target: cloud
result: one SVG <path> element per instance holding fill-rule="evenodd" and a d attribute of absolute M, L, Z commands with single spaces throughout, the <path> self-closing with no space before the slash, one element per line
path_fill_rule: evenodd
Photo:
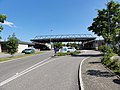
<path fill-rule="evenodd" d="M 15 27 L 14 23 L 6 21 L 3 22 L 5 23 L 2 23 L 0 22 L 1 25 L 6 25 L 10 27 L 14 27 L 15 29 L 16 25 Z"/>

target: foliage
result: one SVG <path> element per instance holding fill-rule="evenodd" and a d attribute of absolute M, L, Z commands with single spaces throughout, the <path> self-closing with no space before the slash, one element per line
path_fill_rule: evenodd
<path fill-rule="evenodd" d="M 5 19 L 6 21 L 7 16 L 2 14 L 0 14 L 0 22 L 3 23 L 4 23 Z"/>
<path fill-rule="evenodd" d="M 74 51 L 76 52 L 72 52 L 71 55 L 77 55 L 81 52 L 79 51 Z"/>
<path fill-rule="evenodd" d="M 110 58 L 109 60 L 107 56 L 106 58 L 102 59 L 102 63 L 108 67 L 110 69 L 114 71 L 112 72 L 118 73 L 116 74 L 120 75 L 120 61 L 119 61 L 116 59 L 111 60 Z"/>
<path fill-rule="evenodd" d="M 113 43 L 113 41 L 115 41 L 116 34 L 120 31 L 119 22 L 120 24 L 120 4 L 114 1 L 111 1 L 106 4 L 107 8 L 106 9 L 98 10 L 98 15 L 97 17 L 93 19 L 93 21 L 92 25 L 88 27 L 88 30 L 93 32 L 99 36 L 103 36 L 103 37 L 105 40 L 105 42 L 110 43 L 114 44 Z"/>
<path fill-rule="evenodd" d="M 76 51 L 74 52 L 66 52 L 68 53 L 59 52 L 55 55 L 57 56 L 61 56 L 70 55 L 76 55 L 80 53 L 80 51 Z"/>
<path fill-rule="evenodd" d="M 7 16 L 2 14 L 0 14 L 0 23 L 4 23 L 5 19 L 6 21 Z M 0 32 L 4 29 L 2 28 L 4 27 L 0 26 Z M 0 38 L 1 40 L 1 35 Z"/>
<path fill-rule="evenodd" d="M 54 47 L 61 48 L 63 46 L 62 42 L 57 42 L 53 43 Z"/>
<path fill-rule="evenodd" d="M 7 50 L 8 53 L 12 55 L 16 53 L 18 48 L 18 39 L 16 38 L 14 32 L 13 35 L 8 37 L 8 40 L 6 44 Z"/>
<path fill-rule="evenodd" d="M 66 53 L 58 52 L 56 55 L 57 56 L 64 56 L 68 54 Z"/>
<path fill-rule="evenodd" d="M 106 4 L 106 8 L 101 10 L 98 10 L 98 14 L 97 17 L 93 19 L 93 21 L 92 25 L 88 27 L 88 30 L 93 32 L 99 36 L 102 36 L 104 38 L 106 45 L 104 45 L 100 47 L 99 46 L 99 51 L 100 49 L 103 53 L 104 51 L 104 56 L 102 60 L 101 61 L 102 63 L 112 70 L 116 72 L 119 72 L 120 75 L 120 62 L 119 62 L 116 60 L 111 60 L 111 57 L 115 55 L 116 51 L 117 53 L 118 51 L 116 47 L 116 44 L 120 42 L 120 5 L 119 3 L 112 0 Z"/>
<path fill-rule="evenodd" d="M 74 43 L 67 43 L 66 46 L 69 47 L 75 47 L 77 50 L 80 46 L 80 44 Z"/>
<path fill-rule="evenodd" d="M 98 47 L 98 51 L 99 49 L 100 51 L 105 53 L 106 51 L 106 47 L 107 49 L 106 45 L 101 45 L 103 46 Z"/>

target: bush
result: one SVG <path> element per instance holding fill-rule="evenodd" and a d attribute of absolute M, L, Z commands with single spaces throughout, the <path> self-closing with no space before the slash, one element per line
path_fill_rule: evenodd
<path fill-rule="evenodd" d="M 66 53 L 58 52 L 56 55 L 57 56 L 64 56 L 68 54 Z"/>
<path fill-rule="evenodd" d="M 80 53 L 80 51 L 74 51 L 76 52 L 72 52 L 71 55 L 76 55 Z"/>
<path fill-rule="evenodd" d="M 111 48 L 113 47 L 102 45 L 104 46 L 100 46 L 99 49 L 100 51 L 104 52 L 104 56 L 102 60 L 101 61 L 102 63 L 114 72 L 118 74 L 119 76 L 120 74 L 120 61 L 119 63 L 118 59 L 111 58 L 116 55 L 114 52 L 114 48 Z M 118 54 L 119 54 L 119 53 L 118 52 Z"/>
<path fill-rule="evenodd" d="M 59 52 L 55 55 L 57 56 L 61 56 L 70 55 L 76 55 L 80 53 L 80 51 L 76 51 L 74 52 L 66 52 L 68 53 Z"/>
<path fill-rule="evenodd" d="M 118 59 L 113 59 L 112 61 L 109 57 L 105 56 L 101 61 L 102 63 L 110 69 L 114 71 L 112 72 L 114 72 L 119 75 L 120 75 L 120 61 L 119 63 Z"/>
<path fill-rule="evenodd" d="M 99 50 L 102 52 L 106 52 L 106 45 L 101 45 L 103 46 L 98 47 L 98 51 Z"/>

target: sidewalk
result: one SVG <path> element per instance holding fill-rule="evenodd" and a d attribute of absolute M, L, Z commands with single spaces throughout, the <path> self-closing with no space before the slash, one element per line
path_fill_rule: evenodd
<path fill-rule="evenodd" d="M 109 71 L 102 65 L 100 61 L 100 57 L 96 56 L 92 57 L 91 57 L 84 61 L 82 67 L 82 77 L 84 88 L 84 90 L 120 90 L 120 79 L 119 79 L 113 74 Z"/>

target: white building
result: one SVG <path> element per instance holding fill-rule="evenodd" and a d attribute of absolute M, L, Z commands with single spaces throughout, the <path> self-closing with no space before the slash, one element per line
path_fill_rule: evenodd
<path fill-rule="evenodd" d="M 18 53 L 20 53 L 25 49 L 30 48 L 34 46 L 34 44 L 32 43 L 27 42 L 19 41 L 18 48 Z M 0 41 L 0 52 L 6 52 L 7 50 L 6 45 L 6 41 Z"/>

